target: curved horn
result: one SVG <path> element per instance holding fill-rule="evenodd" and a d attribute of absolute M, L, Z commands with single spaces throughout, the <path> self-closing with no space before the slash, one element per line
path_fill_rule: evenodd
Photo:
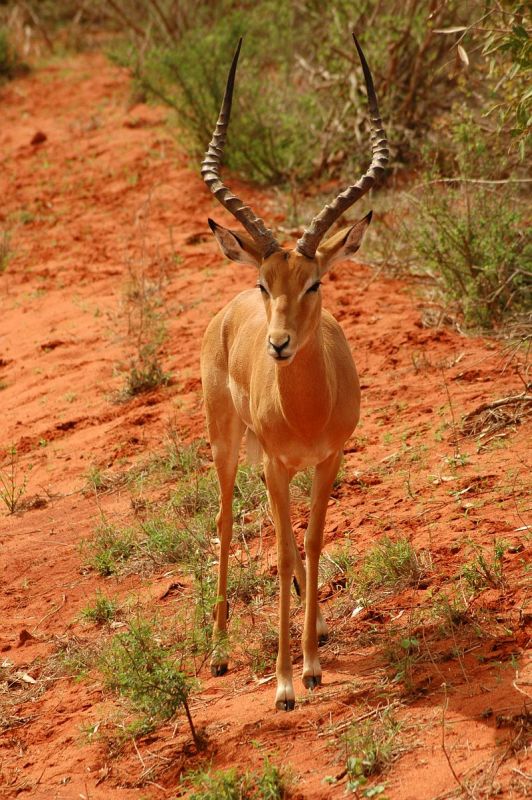
<path fill-rule="evenodd" d="M 385 167 L 389 159 L 388 144 L 379 113 L 378 105 L 371 73 L 361 48 L 354 33 L 353 39 L 358 52 L 364 74 L 370 113 L 372 149 L 373 156 L 370 166 L 367 171 L 358 182 L 350 186 L 341 193 L 316 216 L 296 244 L 296 251 L 308 258 L 313 258 L 324 235 L 336 220 L 353 204 L 371 188 L 382 176 Z"/>
<path fill-rule="evenodd" d="M 240 38 L 231 66 L 228 76 L 224 96 L 217 123 L 212 138 L 201 165 L 201 173 L 205 182 L 216 198 L 244 227 L 259 247 L 264 258 L 281 248 L 275 239 L 271 230 L 266 227 L 262 219 L 256 216 L 251 209 L 247 206 L 226 187 L 220 177 L 220 172 L 227 131 L 229 125 L 236 70 L 242 42 Z"/>

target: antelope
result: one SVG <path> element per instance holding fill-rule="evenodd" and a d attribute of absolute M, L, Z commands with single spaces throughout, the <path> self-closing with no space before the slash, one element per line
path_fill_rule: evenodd
<path fill-rule="evenodd" d="M 289 631 L 291 577 L 304 605 L 302 683 L 309 690 L 321 684 L 322 673 L 317 647 L 328 639 L 327 625 L 317 604 L 318 571 L 328 499 L 343 455 L 343 447 L 359 420 L 360 388 L 355 365 L 343 331 L 332 315 L 322 309 L 321 280 L 334 263 L 355 257 L 372 214 L 321 241 L 334 222 L 380 178 L 388 161 L 388 145 L 381 121 L 372 76 L 359 43 L 353 34 L 365 79 L 371 123 L 372 161 L 365 174 L 316 215 L 293 249 L 283 249 L 261 219 L 222 183 L 220 171 L 231 109 L 236 70 L 242 42 L 240 38 L 229 72 L 219 117 L 201 167 L 202 178 L 218 201 L 240 222 L 246 231 L 226 229 L 211 219 L 207 220 L 223 254 L 230 260 L 254 266 L 258 272 L 257 288 L 241 292 L 213 318 L 205 331 L 201 353 L 201 373 L 209 438 L 220 491 L 220 506 L 216 521 L 220 549 L 211 664 L 212 675 L 222 676 L 228 669 L 227 600 L 228 558 L 233 526 L 232 499 L 241 441 L 246 432 L 248 449 L 262 454 L 264 474 L 276 535 L 278 576 L 280 581 L 276 709 L 292 710 L 295 705 Z M 296 472 L 314 466 L 309 523 L 304 538 L 306 565 L 302 561 L 291 525 L 289 485 Z"/>

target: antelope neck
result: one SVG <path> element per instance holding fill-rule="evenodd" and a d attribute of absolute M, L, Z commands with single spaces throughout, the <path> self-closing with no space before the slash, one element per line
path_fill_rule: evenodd
<path fill-rule="evenodd" d="M 301 349 L 296 354 L 292 362 L 286 366 L 276 366 L 276 384 L 283 415 L 292 428 L 306 437 L 313 436 L 324 428 L 331 414 L 333 397 L 330 382 L 327 378 L 326 359 L 321 324 Z"/>

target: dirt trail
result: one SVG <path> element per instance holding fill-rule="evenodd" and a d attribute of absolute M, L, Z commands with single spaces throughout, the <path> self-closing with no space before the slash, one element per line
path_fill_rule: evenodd
<path fill-rule="evenodd" d="M 82 493 L 89 468 L 124 469 L 159 448 L 170 424 L 185 442 L 205 435 L 199 379 L 199 342 L 209 318 L 236 292 L 254 283 L 249 268 L 224 263 L 205 223 L 209 213 L 229 225 L 164 125 L 164 109 L 129 105 L 128 75 L 94 54 L 52 62 L 0 91 L 0 228 L 9 231 L 11 255 L 7 271 L 0 275 L 0 445 L 16 444 L 31 503 L 22 514 L 0 516 L 0 658 L 38 682 L 47 661 L 64 638 L 87 635 L 78 614 L 98 588 L 110 587 L 122 596 L 134 591 L 155 610 L 162 605 L 168 574 L 107 580 L 84 568 L 79 544 L 91 537 L 102 512 L 128 517 L 128 495 L 118 492 L 96 498 Z M 497 728 L 497 716 L 519 714 L 531 683 L 526 651 L 530 616 L 522 577 L 526 536 L 527 432 L 524 425 L 511 425 L 481 451 L 473 438 L 452 442 L 462 416 L 481 404 L 522 391 L 519 379 L 499 344 L 422 326 L 422 308 L 411 285 L 373 275 L 366 267 L 344 263 L 324 282 L 324 302 L 342 323 L 356 359 L 363 388 L 363 419 L 346 452 L 345 479 L 331 504 L 325 535 L 326 549 L 349 533 L 361 553 L 381 534 L 404 535 L 418 548 L 430 548 L 432 559 L 429 585 L 388 598 L 386 621 L 429 599 L 433 591 L 451 581 L 470 552 L 468 538 L 490 549 L 496 537 L 513 545 L 503 558 L 507 589 L 481 591 L 476 605 L 493 611 L 498 630 L 473 639 L 461 656 L 428 664 L 415 692 L 402 698 L 397 711 L 406 735 L 403 754 L 382 777 L 388 797 L 399 800 L 433 799 L 458 788 L 448 761 L 460 780 L 495 782 L 504 798 L 525 796 L 523 751 L 512 752 L 513 728 Z M 213 766 L 260 766 L 266 752 L 275 763 L 288 763 L 297 777 L 296 798 L 342 798 L 346 780 L 330 786 L 323 778 L 341 775 L 344 761 L 329 728 L 381 704 L 398 698 L 398 684 L 384 679 L 387 673 L 376 647 L 361 645 L 360 634 L 383 623 L 382 608 L 373 620 L 369 613 L 332 619 L 333 637 L 323 651 L 324 687 L 287 715 L 272 710 L 272 683 L 258 684 L 243 666 L 217 681 L 203 672 L 193 714 L 208 733 Z M 175 797 L 181 771 L 200 762 L 185 747 L 186 731 L 169 725 L 113 760 L 103 740 L 88 740 L 87 730 L 112 713 L 112 701 L 97 682 L 43 677 L 37 693 L 31 684 L 5 684 L 0 699 L 0 796 L 49 799 Z M 127 362 L 128 348 L 122 301 L 130 263 L 157 262 L 164 275 L 168 335 L 163 346 L 163 367 L 174 376 L 169 386 L 120 404 L 112 401 L 125 379 L 116 368 Z M 275 221 L 274 201 L 247 187 L 239 187 L 268 220 Z M 445 707 L 446 741 L 442 747 L 442 714 Z M 335 610 L 325 601 L 325 617 Z M 303 511 L 295 530 L 304 528 Z"/>

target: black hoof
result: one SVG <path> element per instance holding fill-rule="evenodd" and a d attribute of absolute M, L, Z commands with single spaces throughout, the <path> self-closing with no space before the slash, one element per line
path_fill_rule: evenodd
<path fill-rule="evenodd" d="M 321 676 L 303 676 L 303 683 L 306 688 L 311 691 L 318 687 L 321 683 Z"/>
<path fill-rule="evenodd" d="M 219 677 L 225 675 L 228 670 L 228 664 L 211 664 L 211 674 L 215 677 Z"/>
<path fill-rule="evenodd" d="M 286 700 L 280 700 L 276 702 L 276 709 L 283 711 L 290 711 L 294 710 L 295 706 L 295 700 L 291 699 Z"/>
<path fill-rule="evenodd" d="M 329 638 L 329 634 L 323 634 L 318 637 L 318 646 L 320 647 L 324 645 L 328 642 Z"/>

